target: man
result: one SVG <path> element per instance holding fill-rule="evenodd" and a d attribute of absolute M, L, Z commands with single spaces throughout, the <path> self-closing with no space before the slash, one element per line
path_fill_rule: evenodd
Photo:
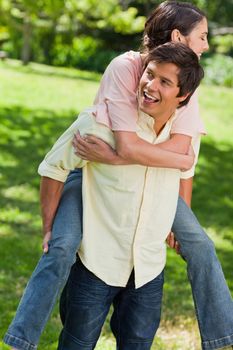
<path fill-rule="evenodd" d="M 114 148 L 115 143 L 112 131 L 105 126 L 96 122 L 90 110 L 86 110 L 59 139 L 39 167 L 39 172 L 43 177 L 41 192 L 42 205 L 44 216 L 58 205 L 62 185 L 71 169 L 83 167 L 83 227 L 84 235 L 77 262 L 73 267 L 67 288 L 69 296 L 65 303 L 63 318 L 64 328 L 60 336 L 59 350 L 93 349 L 98 339 L 105 318 L 112 302 L 115 308 L 111 324 L 119 349 L 149 349 L 159 324 L 163 281 L 163 270 L 166 258 L 165 246 L 164 242 L 173 222 L 178 196 L 181 171 L 176 169 L 151 168 L 137 165 L 115 166 L 85 161 L 75 156 L 72 147 L 73 134 L 79 129 L 81 135 L 94 134 L 104 140 Z M 169 138 L 172 123 L 175 118 L 176 108 L 186 103 L 199 84 L 204 74 L 196 55 L 184 45 L 168 43 L 157 48 L 149 54 L 145 71 L 140 81 L 138 97 L 139 113 L 137 134 L 142 138 L 152 143 L 162 142 Z M 178 163 L 177 168 L 187 168 L 191 157 L 173 154 Z"/>

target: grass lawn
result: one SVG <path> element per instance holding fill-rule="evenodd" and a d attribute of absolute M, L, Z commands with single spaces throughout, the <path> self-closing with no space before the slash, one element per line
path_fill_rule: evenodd
<path fill-rule="evenodd" d="M 0 62 L 1 83 L 0 88 L 0 245 L 0 339 L 5 332 L 13 316 L 20 297 L 27 281 L 41 253 L 41 231 L 38 199 L 39 177 L 37 173 L 38 165 L 59 134 L 73 121 L 80 110 L 91 104 L 98 85 L 100 76 L 92 73 L 62 68 L 55 68 L 34 64 L 23 68 L 17 61 Z M 208 135 L 203 139 L 200 160 L 197 168 L 193 198 L 193 208 L 199 219 L 215 242 L 220 259 L 230 288 L 233 293 L 232 267 L 233 263 L 233 229 L 232 224 L 233 210 L 232 183 L 233 139 L 231 134 L 233 129 L 233 92 L 229 89 L 203 85 L 200 89 L 201 114 L 208 129 Z M 200 342 L 195 319 L 190 288 L 186 277 L 185 262 L 169 249 L 164 296 L 163 318 L 153 349 L 162 350 L 200 350 Z M 39 350 L 55 350 L 60 327 L 58 311 L 56 307 L 41 339 Z M 97 348 L 99 350 L 113 350 L 115 346 L 107 321 Z M 8 348 L 0 341 L 0 350 Z"/>

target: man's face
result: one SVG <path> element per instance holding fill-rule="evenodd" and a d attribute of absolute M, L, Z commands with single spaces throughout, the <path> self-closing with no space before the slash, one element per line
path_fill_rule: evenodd
<path fill-rule="evenodd" d="M 151 61 L 146 68 L 141 78 L 139 85 L 139 100 L 138 98 L 139 107 L 142 111 L 154 118 L 164 118 L 166 115 L 168 120 L 173 113 L 174 113 L 180 102 L 184 100 L 187 97 L 176 97 L 179 93 L 178 80 L 179 68 L 175 64 L 169 63 L 158 63 Z"/>

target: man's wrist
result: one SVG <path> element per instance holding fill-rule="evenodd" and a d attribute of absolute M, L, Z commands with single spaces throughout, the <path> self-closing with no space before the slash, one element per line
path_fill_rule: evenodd
<path fill-rule="evenodd" d="M 52 227 L 50 226 L 43 226 L 42 232 L 43 230 L 43 235 L 45 235 L 50 232 L 52 231 Z"/>

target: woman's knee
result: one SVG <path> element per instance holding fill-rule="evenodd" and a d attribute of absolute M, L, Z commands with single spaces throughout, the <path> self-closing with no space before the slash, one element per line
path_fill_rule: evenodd
<path fill-rule="evenodd" d="M 61 266 L 63 266 L 70 265 L 74 263 L 76 258 L 76 253 L 80 244 L 82 238 L 78 235 L 65 235 L 63 236 L 59 236 L 49 242 L 49 252 L 47 253 L 51 260 L 52 259 L 57 261 L 55 262 Z"/>
<path fill-rule="evenodd" d="M 214 244 L 212 240 L 207 236 L 206 235 L 203 239 L 199 240 L 192 246 L 192 250 L 189 255 L 190 255 L 190 260 L 201 266 L 211 265 L 213 261 L 216 261 L 216 253 Z M 186 258 L 187 256 L 187 251 L 186 253 Z"/>

